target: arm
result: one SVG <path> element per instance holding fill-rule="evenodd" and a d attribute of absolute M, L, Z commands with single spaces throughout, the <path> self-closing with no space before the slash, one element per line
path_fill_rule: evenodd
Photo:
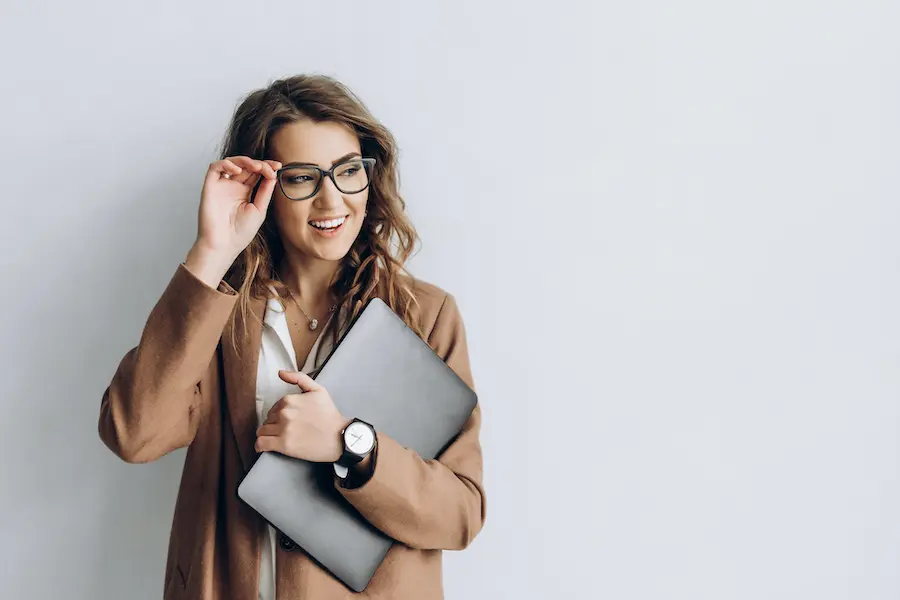
<path fill-rule="evenodd" d="M 479 403 L 452 444 L 436 460 L 426 460 L 382 433 L 377 433 L 377 445 L 374 453 L 360 469 L 369 469 L 368 477 L 353 487 L 345 487 L 336 479 L 337 489 L 371 524 L 394 539 L 414 548 L 425 549 L 462 549 L 468 546 L 482 528 L 485 518 L 485 495 L 482 483 L 482 456 L 479 434 L 481 423 L 481 411 Z M 461 378 L 474 389 L 469 362 L 464 325 L 454 298 L 449 294 L 445 299 L 429 338 L 432 347 Z M 359 468 L 349 481 L 359 474 Z"/>
<path fill-rule="evenodd" d="M 211 369 L 215 369 L 214 354 L 237 297 L 235 291 L 223 281 L 216 290 L 181 263 L 178 267 L 166 289 L 149 315 L 138 346 L 126 353 L 102 398 L 98 426 L 100 438 L 118 456 L 127 462 L 141 463 L 155 460 L 177 448 L 189 445 L 195 434 L 204 398 L 200 382 Z M 213 280 L 204 273 L 201 278 Z"/>

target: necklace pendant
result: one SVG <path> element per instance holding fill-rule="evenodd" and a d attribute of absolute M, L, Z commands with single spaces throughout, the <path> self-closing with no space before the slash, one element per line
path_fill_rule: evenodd
<path fill-rule="evenodd" d="M 313 331 L 317 329 L 319 323 L 317 319 L 311 319 L 309 323 L 309 328 L 312 332 Z"/>

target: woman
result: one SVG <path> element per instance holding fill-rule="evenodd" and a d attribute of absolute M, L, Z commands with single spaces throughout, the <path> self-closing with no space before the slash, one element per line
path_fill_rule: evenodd
<path fill-rule="evenodd" d="M 188 447 L 172 525 L 164 586 L 164 598 L 294 600 L 340 599 L 357 596 L 237 498 L 236 488 L 260 452 L 276 452 L 310 461 L 334 463 L 334 487 L 374 526 L 397 541 L 361 596 L 377 598 L 428 600 L 442 598 L 441 549 L 465 549 L 481 529 L 485 516 L 478 405 L 460 434 L 437 460 L 425 460 L 375 429 L 375 445 L 356 465 L 339 464 L 344 447 L 341 432 L 356 416 L 340 414 L 327 391 L 309 377 L 370 297 L 380 296 L 472 387 L 463 322 L 453 296 L 402 271 L 417 238 L 398 191 L 397 150 L 391 134 L 372 117 L 364 105 L 340 83 L 324 76 L 295 76 L 251 93 L 236 110 L 221 159 L 210 164 L 201 193 L 197 238 L 149 316 L 137 347 L 126 353 L 103 397 L 99 420 L 100 437 L 123 461 L 150 462 L 180 447 Z"/>

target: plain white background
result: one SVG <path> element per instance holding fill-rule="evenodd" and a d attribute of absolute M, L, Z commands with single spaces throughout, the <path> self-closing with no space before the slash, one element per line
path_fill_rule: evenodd
<path fill-rule="evenodd" d="M 483 406 L 488 520 L 482 535 L 465 552 L 445 554 L 448 599 L 890 599 L 900 597 L 900 316 L 898 210 L 900 9 L 889 1 L 671 2 L 380 2 L 376 3 L 208 2 L 136 4 L 97 1 L 4 4 L 0 23 L 2 144 L 0 424 L 0 598 L 154 599 L 161 595 L 166 545 L 183 451 L 146 466 L 125 465 L 103 447 L 95 431 L 100 398 L 122 355 L 137 342 L 146 316 L 194 239 L 201 181 L 238 99 L 275 78 L 304 71 L 332 74 L 353 88 L 400 141 L 402 190 L 425 244 L 410 270 L 456 294 L 467 324 L 473 367 Z"/>

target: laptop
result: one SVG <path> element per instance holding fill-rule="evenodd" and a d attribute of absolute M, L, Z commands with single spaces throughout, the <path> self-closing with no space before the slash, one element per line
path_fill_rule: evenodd
<path fill-rule="evenodd" d="M 319 369 L 314 379 L 328 390 L 338 409 L 349 418 L 359 418 L 426 459 L 436 458 L 459 433 L 478 402 L 475 392 L 381 299 L 373 298 L 367 304 Z M 237 495 L 273 526 L 292 540 L 316 561 L 356 593 L 364 590 L 394 541 L 366 521 L 335 487 L 331 463 L 313 463 L 267 451 L 261 455 L 239 485 Z"/>

